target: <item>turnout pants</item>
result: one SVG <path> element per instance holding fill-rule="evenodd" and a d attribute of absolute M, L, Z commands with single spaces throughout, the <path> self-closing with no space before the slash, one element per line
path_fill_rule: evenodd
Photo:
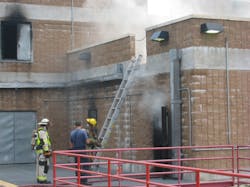
<path fill-rule="evenodd" d="M 38 182 L 43 182 L 47 181 L 47 175 L 49 168 L 49 158 L 47 158 L 41 153 L 37 153 L 36 164 L 36 177 Z"/>

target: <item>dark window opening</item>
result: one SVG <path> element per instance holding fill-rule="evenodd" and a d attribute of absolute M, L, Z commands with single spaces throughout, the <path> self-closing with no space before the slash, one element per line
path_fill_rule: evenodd
<path fill-rule="evenodd" d="M 17 59 L 17 24 L 9 22 L 2 22 L 2 58 L 5 59 Z"/>
<path fill-rule="evenodd" d="M 92 108 L 88 110 L 88 118 L 95 118 L 97 121 L 97 109 L 94 109 Z"/>
<path fill-rule="evenodd" d="M 31 60 L 31 31 L 31 25 L 30 23 L 26 23 L 13 21 L 2 21 L 1 24 L 1 58 L 4 60 L 19 60 L 24 61 Z"/>

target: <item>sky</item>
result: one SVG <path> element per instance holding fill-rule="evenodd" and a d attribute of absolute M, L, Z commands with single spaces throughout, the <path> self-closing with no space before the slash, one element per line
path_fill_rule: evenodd
<path fill-rule="evenodd" d="M 196 15 L 202 15 L 222 17 L 237 17 L 250 18 L 250 0 L 148 0 L 148 14 L 154 18 L 155 22 L 161 22 L 179 18 L 182 17 L 193 14 Z"/>

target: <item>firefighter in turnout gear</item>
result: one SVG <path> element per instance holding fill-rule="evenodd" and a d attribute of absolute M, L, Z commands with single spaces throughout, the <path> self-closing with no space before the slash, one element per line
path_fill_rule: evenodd
<path fill-rule="evenodd" d="M 101 144 L 99 140 L 98 141 L 97 126 L 97 122 L 95 118 L 87 118 L 86 120 L 88 128 L 87 129 L 88 136 L 89 140 L 89 142 L 87 146 L 88 149 L 96 149 L 102 146 L 101 145 Z"/>
<path fill-rule="evenodd" d="M 49 169 L 49 159 L 52 153 L 51 147 L 51 143 L 50 138 L 48 132 L 48 128 L 50 123 L 48 119 L 44 118 L 38 124 L 39 126 L 37 130 L 37 135 L 35 149 L 37 157 L 36 160 L 36 174 L 37 182 L 40 183 L 47 184 L 45 183 L 50 183 L 47 178 L 47 174 Z"/>

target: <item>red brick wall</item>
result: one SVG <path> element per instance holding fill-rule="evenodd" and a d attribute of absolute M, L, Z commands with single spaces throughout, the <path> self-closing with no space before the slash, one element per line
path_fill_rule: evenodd
<path fill-rule="evenodd" d="M 166 89 L 169 85 L 169 75 L 159 75 L 155 77 L 149 77 L 146 79 L 140 78 L 136 79 L 132 86 L 120 111 L 119 116 L 112 128 L 112 132 L 105 148 L 130 147 L 152 147 L 153 130 L 152 121 L 153 123 L 154 110 L 151 105 L 155 105 L 155 101 L 157 100 L 152 93 L 156 90 L 161 92 L 167 94 L 168 90 Z M 85 120 L 88 110 L 93 104 L 96 108 L 98 113 L 98 129 L 100 130 L 110 108 L 119 85 L 121 81 L 113 81 L 109 82 L 84 86 L 77 86 L 69 90 L 70 99 L 69 100 L 69 109 L 71 120 L 69 121 L 82 120 L 85 125 Z M 145 153 L 135 153 L 137 159 L 141 159 L 152 158 L 151 152 Z M 166 98 L 167 102 L 157 104 L 156 108 L 160 111 L 162 106 L 169 105 L 169 99 Z M 162 84 L 164 84 L 164 88 L 162 88 Z M 146 100 L 150 98 L 150 102 Z"/>
<path fill-rule="evenodd" d="M 40 120 L 45 117 L 51 120 L 52 125 L 49 129 L 53 144 L 53 148 L 60 149 L 68 149 L 68 140 L 64 140 L 68 135 L 68 131 L 69 127 L 67 124 L 67 100 L 64 95 L 64 89 L 42 89 L 44 90 L 38 89 L 1 89 L 0 96 L 1 97 L 0 108 L 1 111 L 32 111 L 36 112 L 37 120 Z"/>
<path fill-rule="evenodd" d="M 5 61 L 0 63 L 0 67 L 1 71 L 32 72 L 49 72 L 53 73 L 66 71 L 67 51 L 71 50 L 71 25 L 69 22 L 49 21 L 32 21 L 33 42 L 33 63 L 27 63 L 13 62 Z M 98 29 L 92 24 L 81 24 L 79 23 L 74 25 L 75 31 L 74 37 L 75 39 L 74 45 L 76 48 L 85 45 L 89 44 L 94 42 L 95 38 L 93 37 L 88 37 L 88 30 L 93 30 Z"/>
<path fill-rule="evenodd" d="M 87 112 L 94 97 L 94 102 L 98 109 L 98 119 L 101 125 L 111 104 L 116 89 L 120 82 L 114 81 L 99 84 L 75 87 L 69 89 L 65 88 L 60 89 L 54 88 L 49 89 L 45 88 L 41 89 L 1 89 L 0 96 L 1 94 L 0 110 L 14 111 L 17 110 L 22 111 L 31 110 L 37 112 L 37 121 L 46 116 L 51 121 L 53 126 L 49 128 L 53 144 L 53 149 L 66 149 L 70 146 L 67 138 L 71 129 L 72 122 L 77 119 L 84 120 L 87 116 Z M 52 73 L 58 73 L 77 70 L 85 67 L 76 59 L 67 61 L 67 53 L 71 48 L 71 23 L 63 21 L 26 20 L 32 22 L 32 29 L 33 39 L 32 43 L 33 51 L 33 63 L 23 63 L 6 61 L 0 62 L 0 71 L 5 72 Z M 93 51 L 93 67 L 101 66 L 118 63 L 128 60 L 135 55 L 135 40 L 134 36 L 129 36 L 120 39 L 98 45 L 89 49 Z M 93 23 L 82 23 L 74 22 L 74 49 L 81 48 L 92 45 L 98 41 L 106 33 L 99 30 L 104 25 Z M 60 1 L 55 0 L 51 1 L 44 0 L 38 1 L 24 0 L 18 2 L 22 3 L 63 6 L 70 6 L 69 1 L 60 0 Z M 74 6 L 81 6 L 83 1 L 78 1 L 74 0 Z M 0 1 L 3 2 L 17 2 L 15 1 Z M 68 67 L 67 62 L 70 62 Z"/>
<path fill-rule="evenodd" d="M 169 49 L 174 48 L 179 48 L 179 49 L 188 47 L 193 46 L 202 46 L 221 47 L 225 47 L 225 37 L 227 37 L 230 42 L 229 47 L 232 48 L 237 48 L 246 49 L 250 48 L 250 40 L 249 36 L 247 32 L 250 28 L 250 23 L 246 21 L 221 20 L 215 19 L 207 19 L 193 18 L 163 26 L 148 30 L 146 34 L 147 38 L 147 55 L 151 55 L 169 51 Z M 217 35 L 207 35 L 200 33 L 200 25 L 206 22 L 214 22 L 222 24 L 224 28 L 223 32 Z M 157 42 L 153 42 L 149 39 L 154 32 L 160 30 L 165 30 L 169 32 L 169 41 L 165 43 L 160 44 Z"/>
<path fill-rule="evenodd" d="M 127 61 L 131 59 L 131 57 L 135 56 L 135 37 L 133 36 L 128 36 L 121 38 L 97 45 L 88 48 L 76 50 L 72 52 L 68 53 L 69 71 L 75 71 L 80 69 L 97 67 L 99 66 L 103 66 L 117 63 Z M 80 60 L 79 57 L 81 53 L 91 53 L 91 57 L 90 61 Z"/>
<path fill-rule="evenodd" d="M 209 145 L 226 144 L 228 143 L 227 134 L 227 93 L 226 86 L 225 71 L 221 70 L 194 70 L 190 71 L 185 71 L 183 74 L 184 79 L 188 81 L 183 82 L 183 84 L 192 90 L 193 103 L 192 112 L 194 136 L 193 144 L 198 145 Z M 230 71 L 230 85 L 229 83 L 230 91 L 229 93 L 230 97 L 230 109 L 231 107 L 230 115 L 232 136 L 230 136 L 231 144 L 248 144 L 250 139 L 247 135 L 248 131 L 246 129 L 250 128 L 249 109 L 248 103 L 250 103 L 248 95 L 249 89 L 249 84 L 247 81 L 250 75 L 250 71 L 239 71 Z M 188 118 L 187 116 L 183 116 L 184 124 L 187 124 Z M 197 80 L 197 77 L 202 77 L 203 81 Z M 187 133 L 183 138 L 188 139 Z M 199 82 L 199 84 L 191 84 L 194 82 Z M 198 90 L 206 90 L 202 92 Z M 187 103 L 186 96 L 185 98 L 186 103 Z"/>
<path fill-rule="evenodd" d="M 249 75 L 250 71 L 248 69 L 244 70 L 237 70 L 237 64 L 234 70 L 229 70 L 229 84 L 230 106 L 230 121 L 231 129 L 229 133 L 227 120 L 227 100 L 226 73 L 225 69 L 218 70 L 214 69 L 200 69 L 182 70 L 181 77 L 181 87 L 190 89 L 192 94 L 191 98 L 192 108 L 192 133 L 193 145 L 222 145 L 230 143 L 235 145 L 248 144 L 250 140 L 247 132 L 250 127 L 249 110 L 249 105 L 250 101 L 248 96 L 249 88 Z M 157 28 L 147 31 L 147 52 L 149 56 L 167 52 L 174 47 L 180 49 L 195 46 L 201 46 L 225 48 L 225 37 L 229 42 L 229 48 L 250 49 L 250 40 L 246 32 L 250 29 L 250 23 L 246 21 L 220 20 L 208 19 L 200 19 L 196 18 L 182 21 Z M 182 92 L 182 145 L 190 145 L 189 133 L 190 131 L 188 111 L 188 96 L 186 92 Z M 218 35 L 205 35 L 200 33 L 200 24 L 206 22 L 216 22 L 221 23 L 224 27 L 224 31 Z M 150 37 L 155 30 L 165 30 L 169 31 L 170 37 L 169 42 L 160 44 L 150 41 Z M 225 167 L 226 163 L 220 163 L 200 162 L 195 166 L 211 168 L 216 168 Z M 197 157 L 201 156 L 212 156 L 217 154 L 216 152 L 200 151 L 194 151 L 189 154 Z M 226 151 L 220 155 L 228 155 Z M 239 62 L 242 56 L 239 55 Z M 230 132 L 232 134 L 228 136 Z"/>

